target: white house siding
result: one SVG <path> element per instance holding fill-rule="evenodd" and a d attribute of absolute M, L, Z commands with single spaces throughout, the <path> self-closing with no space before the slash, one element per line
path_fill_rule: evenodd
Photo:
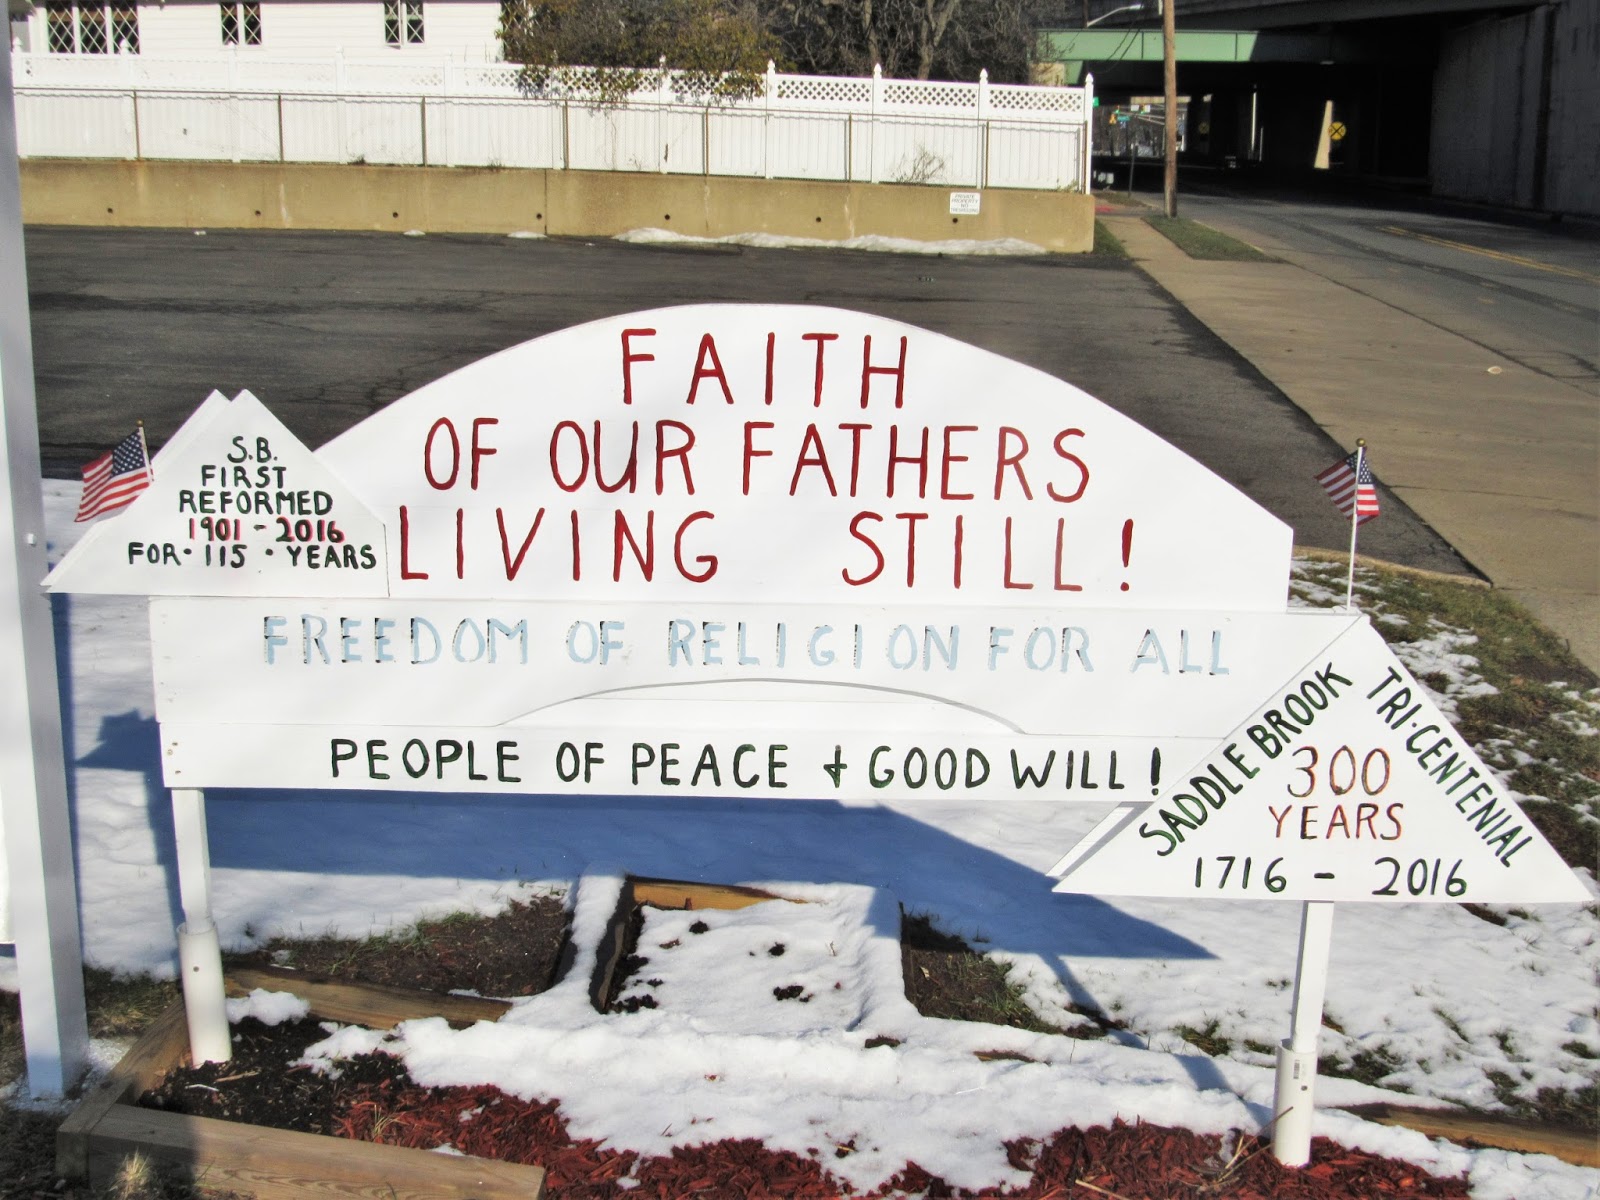
<path fill-rule="evenodd" d="M 262 58 L 322 58 L 341 50 L 347 57 L 366 58 L 392 56 L 472 62 L 497 61 L 501 55 L 498 40 L 499 0 L 424 0 L 424 43 L 396 48 L 385 41 L 383 0 L 262 0 L 262 45 L 238 47 L 239 54 Z M 152 0 L 139 3 L 140 51 L 145 57 L 208 58 L 223 50 L 218 0 Z M 44 6 L 40 2 L 27 17 L 28 42 L 36 53 L 47 46 Z"/>

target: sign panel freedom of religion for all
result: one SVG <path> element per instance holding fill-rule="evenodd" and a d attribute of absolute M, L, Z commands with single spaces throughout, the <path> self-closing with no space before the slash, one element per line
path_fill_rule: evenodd
<path fill-rule="evenodd" d="M 1399 670 L 1392 689 L 1420 690 L 1355 613 L 1286 610 L 1291 530 L 1181 451 L 1075 387 L 1017 363 L 906 324 L 836 309 L 792 306 L 694 306 L 625 315 L 558 332 L 486 358 L 402 398 L 313 454 L 251 395 L 211 396 L 154 459 L 154 482 L 124 513 L 96 525 L 49 579 L 57 590 L 148 593 L 164 766 L 169 785 L 782 796 L 861 801 L 943 794 L 1064 801 L 1140 801 L 1144 822 L 1111 832 L 1173 846 L 1127 868 L 1173 891 L 1169 861 L 1233 854 L 1228 888 L 1477 899 L 1494 871 L 1449 869 L 1466 842 L 1515 875 L 1548 867 L 1548 848 L 1497 791 L 1507 824 L 1461 809 L 1467 828 L 1436 818 L 1460 799 L 1409 744 L 1424 726 L 1354 720 L 1374 671 Z M 1318 719 L 1263 724 L 1262 702 L 1321 669 L 1332 649 L 1360 659 L 1362 678 L 1297 697 Z M 1313 816 L 1309 799 L 1278 819 L 1280 775 L 1302 766 L 1342 800 Z M 1306 856 L 1313 829 L 1373 860 L 1363 875 Z M 1276 755 L 1249 732 L 1259 725 L 1283 740 Z M 1418 893 L 1411 863 L 1440 862 Z M 1416 716 L 1454 737 L 1432 708 Z"/>

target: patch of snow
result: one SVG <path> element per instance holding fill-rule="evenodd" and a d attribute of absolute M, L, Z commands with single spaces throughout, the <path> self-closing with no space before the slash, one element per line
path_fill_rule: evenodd
<path fill-rule="evenodd" d="M 1049 253 L 1044 247 L 1016 238 L 990 239 L 954 239 L 929 241 L 874 235 L 864 235 L 846 239 L 823 239 L 764 233 L 744 233 L 714 237 L 699 237 L 656 228 L 640 228 L 616 235 L 616 240 L 636 244 L 679 245 L 732 245 L 756 248 L 786 248 L 843 249 L 871 252 L 942 256 L 1035 256 Z"/>
<path fill-rule="evenodd" d="M 235 1024 L 247 1018 L 253 1018 L 268 1026 L 275 1026 L 284 1022 L 300 1020 L 309 1014 L 310 1007 L 308 1002 L 292 993 L 256 988 L 243 998 L 231 998 L 225 1001 L 228 1022 Z"/>

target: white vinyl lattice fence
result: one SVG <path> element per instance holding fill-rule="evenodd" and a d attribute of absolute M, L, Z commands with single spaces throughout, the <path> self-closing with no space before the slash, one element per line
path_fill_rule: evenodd
<path fill-rule="evenodd" d="M 205 59 L 13 54 L 19 147 L 22 157 L 91 157 L 263 162 L 319 162 L 605 170 L 1006 188 L 1085 189 L 1093 89 L 956 83 L 785 75 L 769 69 L 763 90 L 751 99 L 720 101 L 687 94 L 680 78 L 666 71 L 622 102 L 602 105 L 554 82 L 537 95 L 522 92 L 512 65 L 259 59 L 231 54 Z"/>

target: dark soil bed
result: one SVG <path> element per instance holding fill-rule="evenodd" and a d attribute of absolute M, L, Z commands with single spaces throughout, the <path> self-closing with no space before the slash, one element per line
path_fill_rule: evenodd
<path fill-rule="evenodd" d="M 649 1158 L 570 1136 L 556 1100 L 521 1101 L 490 1087 L 425 1088 L 412 1083 L 399 1061 L 380 1052 L 343 1062 L 337 1078 L 289 1065 L 325 1033 L 315 1021 L 291 1022 L 271 1028 L 249 1019 L 237 1026 L 233 1061 L 174 1071 L 144 1101 L 149 1107 L 421 1149 L 449 1146 L 466 1154 L 544 1166 L 551 1200 L 607 1200 L 626 1197 L 698 1197 L 704 1200 L 815 1200 L 855 1194 L 828 1170 L 828 1159 L 849 1155 L 847 1145 L 813 1157 L 769 1149 L 753 1139 L 722 1141 Z M 868 1196 L 1013 1197 L 1017 1200 L 1080 1197 L 1139 1197 L 1148 1200 L 1371 1200 L 1375 1198 L 1465 1198 L 1465 1182 L 1438 1179 L 1413 1166 L 1315 1140 L 1309 1167 L 1295 1172 L 1279 1166 L 1262 1140 L 1248 1136 L 1234 1141 L 1148 1124 L 1119 1122 L 1110 1128 L 1064 1129 L 1044 1141 L 1021 1140 L 1005 1144 L 1011 1164 L 1034 1175 L 1024 1188 L 958 1191 L 913 1163 Z"/>
<path fill-rule="evenodd" d="M 287 966 L 311 974 L 332 976 L 347 980 L 444 992 L 458 989 L 492 997 L 516 997 L 536 994 L 553 985 L 567 947 L 570 916 L 560 898 L 544 896 L 511 903 L 501 914 L 485 917 L 462 914 L 420 923 L 402 935 L 358 940 L 329 937 L 309 940 L 274 939 L 252 954 L 229 958 L 229 966 Z"/>
<path fill-rule="evenodd" d="M 293 1065 L 326 1031 L 312 1019 L 269 1027 L 251 1018 L 235 1027 L 232 1061 L 175 1070 L 141 1103 L 169 1111 L 421 1149 L 449 1146 L 466 1154 L 544 1166 L 551 1200 L 696 1197 L 708 1200 L 817 1200 L 854 1194 L 827 1166 L 851 1152 L 848 1145 L 805 1156 L 769 1149 L 756 1140 L 722 1141 L 649 1158 L 570 1136 L 557 1099 L 523 1101 L 490 1087 L 425 1088 L 412 1083 L 400 1060 L 378 1052 L 342 1062 L 336 1075 Z M 1146 1124 L 1117 1122 L 1112 1128 L 1063 1129 L 1047 1140 L 1006 1143 L 1011 1163 L 1034 1176 L 1025 1188 L 960 1192 L 913 1163 L 868 1196 L 1013 1197 L 1019 1200 L 1090 1198 L 1161 1200 L 1370 1200 L 1374 1197 L 1467 1197 L 1464 1181 L 1435 1179 L 1416 1167 L 1315 1140 L 1310 1167 L 1295 1172 L 1280 1167 L 1260 1138 L 1225 1139 Z M 364 982 L 441 991 L 456 987 L 500 997 L 535 994 L 555 981 L 566 949 L 567 915 L 558 899 L 516 903 L 500 916 L 424 923 L 410 934 L 373 944 L 327 939 L 285 947 L 270 945 L 240 965 L 275 964 Z M 992 963 L 921 917 L 910 917 L 902 933 L 907 991 L 924 1015 L 1038 1026 Z M 1092 1027 L 1065 1032 L 1094 1035 Z"/>

